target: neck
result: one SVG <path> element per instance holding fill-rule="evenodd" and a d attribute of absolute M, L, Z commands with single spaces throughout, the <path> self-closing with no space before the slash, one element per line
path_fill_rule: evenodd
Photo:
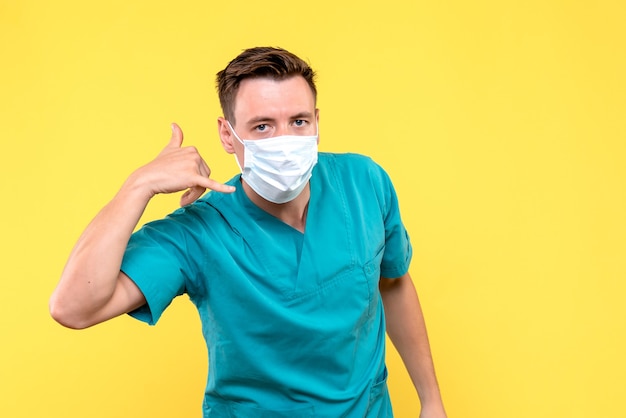
<path fill-rule="evenodd" d="M 250 200 L 261 209 L 297 230 L 304 233 L 310 197 L 310 188 L 308 183 L 298 196 L 291 201 L 281 204 L 276 204 L 265 199 L 260 196 L 242 179 L 241 181 L 244 191 Z"/>

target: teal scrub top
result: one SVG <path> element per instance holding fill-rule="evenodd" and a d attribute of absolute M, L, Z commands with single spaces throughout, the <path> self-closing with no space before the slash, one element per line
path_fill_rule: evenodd
<path fill-rule="evenodd" d="M 395 191 L 386 173 L 367 156 L 320 153 L 310 181 L 311 194 L 304 234 L 263 211 L 251 202 L 241 187 L 239 174 L 227 183 L 238 187 L 232 195 L 211 192 L 192 204 L 178 210 L 164 219 L 146 224 L 131 237 L 121 269 L 139 286 L 148 303 L 130 315 L 154 325 L 175 296 L 187 293 L 199 312 L 209 357 L 209 371 L 203 407 L 204 417 L 391 417 L 392 413 L 386 384 L 384 312 L 378 286 L 380 277 L 397 278 L 408 272 L 412 251 L 407 232 L 402 223 Z"/>

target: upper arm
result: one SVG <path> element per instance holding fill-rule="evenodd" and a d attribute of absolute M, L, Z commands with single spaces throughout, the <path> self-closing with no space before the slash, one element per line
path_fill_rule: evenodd
<path fill-rule="evenodd" d="M 405 285 L 412 285 L 412 280 L 409 272 L 407 272 L 400 277 L 394 278 L 389 278 L 381 277 L 379 281 L 379 289 L 382 294 L 398 286 Z"/>
<path fill-rule="evenodd" d="M 57 322 L 66 327 L 74 329 L 84 329 L 132 311 L 138 308 L 146 303 L 146 299 L 140 289 L 127 275 L 120 271 L 117 278 L 113 292 L 108 300 L 99 309 L 89 312 L 83 310 L 79 311 L 75 309 L 68 303 L 60 303 L 55 299 L 54 294 L 50 302 L 50 312 L 52 316 Z"/>
<path fill-rule="evenodd" d="M 115 290 L 111 298 L 94 316 L 92 325 L 94 325 L 132 311 L 142 306 L 146 303 L 146 299 L 139 288 L 124 272 L 120 271 L 118 277 Z"/>

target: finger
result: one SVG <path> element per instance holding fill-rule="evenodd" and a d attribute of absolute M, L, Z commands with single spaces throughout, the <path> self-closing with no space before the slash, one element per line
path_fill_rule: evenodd
<path fill-rule="evenodd" d="M 210 178 L 211 171 L 209 167 L 203 159 L 201 159 L 199 164 L 199 172 L 202 177 L 201 183 L 198 183 L 203 187 L 216 191 L 224 193 L 231 193 L 237 189 L 233 186 L 231 186 L 220 183 Z"/>
<path fill-rule="evenodd" d="M 205 159 L 200 159 L 198 169 L 200 174 L 205 177 L 208 178 L 210 177 L 211 171 L 208 165 L 204 160 Z"/>
<path fill-rule="evenodd" d="M 216 192 L 225 193 L 232 193 L 237 189 L 233 186 L 223 184 L 209 178 L 205 177 L 199 177 L 198 181 L 199 185 L 190 188 L 181 196 L 180 203 L 181 207 L 190 204 L 196 200 L 208 189 L 212 190 Z"/>
<path fill-rule="evenodd" d="M 182 146 L 183 140 L 183 134 L 182 130 L 176 123 L 172 123 L 171 125 L 172 133 L 168 147 L 175 148 L 179 148 Z"/>
<path fill-rule="evenodd" d="M 185 206 L 193 202 L 199 198 L 206 190 L 206 188 L 198 186 L 196 186 L 187 190 L 181 197 L 180 202 L 180 207 Z"/>
<path fill-rule="evenodd" d="M 205 183 L 208 189 L 218 192 L 223 193 L 231 193 L 235 191 L 236 189 L 234 186 L 228 185 L 221 183 L 209 178 L 206 178 L 207 182 Z"/>
<path fill-rule="evenodd" d="M 233 186 L 224 184 L 216 181 L 208 177 L 198 176 L 195 182 L 197 186 L 190 188 L 190 190 L 196 187 L 204 189 L 209 189 L 217 192 L 224 193 L 232 193 L 237 189 Z"/>

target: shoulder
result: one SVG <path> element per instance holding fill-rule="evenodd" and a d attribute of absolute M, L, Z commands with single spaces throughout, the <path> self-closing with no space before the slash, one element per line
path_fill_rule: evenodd
<path fill-rule="evenodd" d="M 133 234 L 132 243 L 142 240 L 147 240 L 163 242 L 186 242 L 187 238 L 203 234 L 206 230 L 205 225 L 213 225 L 212 219 L 219 218 L 211 206 L 196 201 L 196 202 L 176 210 L 162 218 L 149 221 Z"/>
<path fill-rule="evenodd" d="M 142 229 L 148 229 L 157 230 L 167 234 L 175 235 L 184 234 L 188 236 L 195 236 L 210 233 L 221 229 L 224 223 L 225 214 L 224 211 L 229 209 L 232 210 L 238 206 L 233 202 L 235 198 L 235 193 L 228 194 L 210 191 L 192 203 L 177 209 L 161 219 L 156 220 L 146 223 Z M 235 184 L 234 179 L 227 184 Z"/>
<path fill-rule="evenodd" d="M 319 153 L 318 163 L 321 167 L 327 169 L 331 167 L 336 170 L 338 175 L 345 179 L 350 179 L 359 183 L 364 182 L 382 185 L 390 182 L 389 177 L 384 169 L 370 157 L 365 155 L 353 153 Z"/>
<path fill-rule="evenodd" d="M 345 166 L 364 166 L 376 165 L 376 164 L 371 157 L 365 155 L 354 153 L 329 153 L 319 152 L 319 163 L 323 164 L 328 163 L 340 165 Z"/>
<path fill-rule="evenodd" d="M 342 170 L 353 170 L 377 172 L 384 171 L 381 166 L 374 161 L 371 157 L 365 155 L 354 153 L 319 153 L 319 157 L 318 160 L 320 165 L 333 165 Z"/>
<path fill-rule="evenodd" d="M 371 158 L 365 155 L 349 153 L 343 154 L 326 154 L 320 153 L 318 160 L 319 170 L 318 178 L 323 179 L 328 188 L 335 191 L 340 191 L 347 201 L 359 206 L 360 210 L 366 210 L 363 208 L 378 208 L 379 211 L 386 212 L 394 200 L 395 192 L 390 178 L 383 168 Z"/>

